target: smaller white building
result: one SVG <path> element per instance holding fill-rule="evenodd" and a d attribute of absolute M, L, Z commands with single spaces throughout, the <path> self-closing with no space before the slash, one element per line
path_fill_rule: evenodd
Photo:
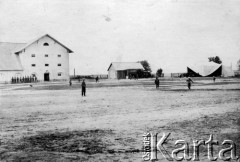
<path fill-rule="evenodd" d="M 136 62 L 112 62 L 109 67 L 108 70 L 108 78 L 111 79 L 124 79 L 128 78 L 132 76 L 136 77 L 137 73 L 137 70 L 142 70 L 144 69 L 142 65 L 140 64 L 142 63 Z"/>

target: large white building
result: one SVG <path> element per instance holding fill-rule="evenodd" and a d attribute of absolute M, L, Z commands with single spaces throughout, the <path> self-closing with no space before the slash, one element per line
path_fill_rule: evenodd
<path fill-rule="evenodd" d="M 11 81 L 12 77 L 36 76 L 39 81 L 61 80 L 65 80 L 69 79 L 69 53 L 74 52 L 48 34 L 46 34 L 34 40 L 29 43 L 18 43 L 0 42 L 0 82 L 7 82 Z"/>

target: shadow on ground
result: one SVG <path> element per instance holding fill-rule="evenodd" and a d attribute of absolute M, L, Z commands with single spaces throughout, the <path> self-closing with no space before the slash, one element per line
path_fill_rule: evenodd
<path fill-rule="evenodd" d="M 129 141 L 129 139 L 123 139 L 119 138 L 115 139 L 115 134 L 113 130 L 103 130 L 98 129 L 94 130 L 78 131 L 54 132 L 41 132 L 36 135 L 22 138 L 18 140 L 9 141 L 1 146 L 5 149 L 0 152 L 0 159 L 7 159 L 11 161 L 61 161 L 87 161 L 91 156 L 100 155 L 100 154 L 106 156 L 107 154 L 124 153 L 131 153 L 140 152 L 140 149 L 126 149 L 118 150 L 120 149 L 115 149 L 111 146 L 118 145 L 126 145 Z M 135 142 L 134 140 L 131 142 Z"/>

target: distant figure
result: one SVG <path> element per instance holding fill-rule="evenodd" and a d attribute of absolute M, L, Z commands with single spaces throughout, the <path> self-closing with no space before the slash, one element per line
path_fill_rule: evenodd
<path fill-rule="evenodd" d="M 213 77 L 213 81 L 214 83 L 216 79 L 214 75 Z"/>
<path fill-rule="evenodd" d="M 156 89 L 159 89 L 159 86 L 160 82 L 157 76 L 155 80 Z"/>
<path fill-rule="evenodd" d="M 86 94 L 86 86 L 85 79 L 83 79 L 82 84 L 82 96 L 85 96 Z"/>
<path fill-rule="evenodd" d="M 72 82 L 70 78 L 69 83 L 69 85 L 72 86 Z"/>
<path fill-rule="evenodd" d="M 189 77 L 187 77 L 187 80 L 186 80 L 189 91 L 191 88 L 191 83 L 193 83 L 192 79 Z"/>
<path fill-rule="evenodd" d="M 99 82 L 99 77 L 97 75 L 96 79 L 96 83 Z"/>

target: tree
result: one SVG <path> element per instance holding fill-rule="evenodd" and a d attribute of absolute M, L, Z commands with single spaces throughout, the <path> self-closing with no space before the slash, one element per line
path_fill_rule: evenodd
<path fill-rule="evenodd" d="M 162 75 L 162 71 L 163 71 L 161 68 L 157 70 L 156 75 L 159 77 L 163 76 Z"/>
<path fill-rule="evenodd" d="M 142 65 L 145 71 L 152 72 L 150 65 L 147 60 L 142 60 L 144 61 L 139 61 Z"/>
<path fill-rule="evenodd" d="M 240 72 L 240 58 L 237 63 L 237 70 L 239 70 Z"/>
<path fill-rule="evenodd" d="M 210 63 L 211 61 L 217 63 L 217 64 L 221 64 L 222 62 L 219 56 L 215 56 L 217 57 L 210 57 L 208 58 L 209 60 Z"/>

